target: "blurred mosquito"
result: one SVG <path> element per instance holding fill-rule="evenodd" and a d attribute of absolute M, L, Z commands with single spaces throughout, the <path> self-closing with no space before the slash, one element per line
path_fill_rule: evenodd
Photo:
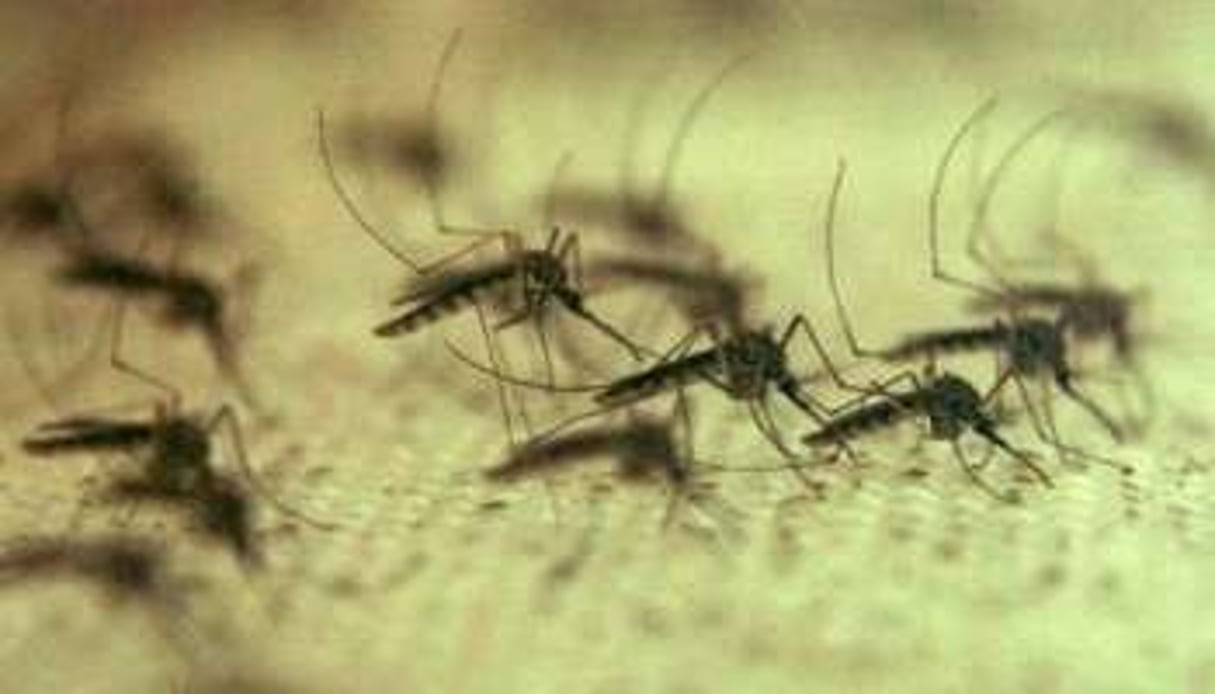
<path fill-rule="evenodd" d="M 751 285 L 744 277 L 715 268 L 704 268 L 662 259 L 618 257 L 598 258 L 588 267 L 588 275 L 592 284 L 599 280 L 627 282 L 630 287 L 643 288 L 649 286 L 665 290 L 691 325 L 719 324 L 729 333 L 744 331 Z"/>
<path fill-rule="evenodd" d="M 439 109 L 442 92 L 450 66 L 462 41 L 463 30 L 457 28 L 451 35 L 444 46 L 431 80 L 423 119 L 419 122 L 403 122 L 386 119 L 356 119 L 343 125 L 342 140 L 344 147 L 364 160 L 373 159 L 380 161 L 415 178 L 427 190 L 434 224 L 439 227 L 444 217 L 439 208 L 440 192 L 450 177 L 455 161 L 455 147 L 440 126 Z"/>
<path fill-rule="evenodd" d="M 178 389 L 129 363 L 122 356 L 123 307 L 119 303 L 111 332 L 110 363 L 113 369 L 163 393 L 166 397 L 156 403 L 151 417 L 125 417 L 82 415 L 61 415 L 36 427 L 22 442 L 23 449 L 32 456 L 49 459 L 69 454 L 123 453 L 143 466 L 139 474 L 118 479 L 109 488 L 107 500 L 156 500 L 192 511 L 206 533 L 226 541 L 241 559 L 254 565 L 259 558 L 251 538 L 251 507 L 241 487 L 213 465 L 215 436 L 226 434 L 236 466 L 249 486 L 283 515 L 321 529 L 333 528 L 282 503 L 262 485 L 250 465 L 236 411 L 226 404 L 209 414 L 184 412 L 181 393 Z M 42 389 L 42 380 L 31 362 L 24 364 L 32 380 Z M 48 402 L 54 403 L 53 395 L 46 393 Z"/>
<path fill-rule="evenodd" d="M 525 445 L 515 450 L 507 460 L 486 471 L 486 478 L 498 482 L 510 482 L 547 474 L 585 460 L 605 455 L 616 458 L 619 475 L 626 480 L 642 480 L 658 472 L 673 487 L 682 488 L 690 481 L 691 471 L 683 459 L 673 433 L 672 422 L 648 417 L 632 417 L 626 423 L 589 428 Z"/>
<path fill-rule="evenodd" d="M 1041 130 L 1041 125 L 1031 129 L 1009 149 L 980 192 L 975 220 L 970 229 L 967 245 L 968 256 L 998 284 L 998 291 L 979 291 L 966 305 L 977 313 L 1022 316 L 1036 313 L 1054 316 L 1066 336 L 1083 343 L 1103 342 L 1108 344 L 1120 369 L 1132 376 L 1146 414 L 1132 426 L 1139 431 L 1149 422 L 1154 411 L 1154 390 L 1139 361 L 1140 337 L 1133 324 L 1136 309 L 1148 297 L 1145 289 L 1125 290 L 1102 280 L 1095 261 L 1059 233 L 1059 218 L 1064 186 L 1066 159 L 1073 141 L 1069 139 L 1055 164 L 1055 179 L 1052 185 L 1051 220 L 1044 227 L 1041 240 L 1053 261 L 1068 261 L 1078 270 L 1079 282 L 1011 280 L 1006 273 L 1006 269 L 1031 262 L 1010 257 L 1000 249 L 986 222 L 987 212 L 1004 175 L 1017 156 Z"/>
<path fill-rule="evenodd" d="M 143 540 L 124 537 L 107 537 L 88 539 L 51 538 L 27 539 L 11 544 L 0 552 L 0 587 L 23 582 L 41 582 L 56 578 L 71 578 L 93 583 L 116 602 L 138 602 L 161 608 L 172 608 L 176 602 L 167 573 L 163 547 Z"/>
<path fill-rule="evenodd" d="M 43 240 L 50 241 L 57 245 L 78 240 L 69 238 L 68 213 L 63 195 L 48 182 L 36 179 L 31 179 L 19 183 L 0 193 L 0 234 L 15 241 L 22 242 Z"/>
<path fill-rule="evenodd" d="M 240 365 L 227 299 L 229 291 L 208 277 L 177 267 L 176 257 L 168 268 L 163 268 L 145 260 L 94 249 L 73 254 L 58 271 L 55 278 L 61 286 L 107 294 L 121 300 L 133 299 L 158 304 L 160 321 L 170 328 L 195 331 L 202 336 L 216 365 L 227 382 L 235 387 L 242 401 L 259 410 L 259 402 Z M 231 288 L 245 294 L 259 278 L 250 265 L 239 272 Z"/>

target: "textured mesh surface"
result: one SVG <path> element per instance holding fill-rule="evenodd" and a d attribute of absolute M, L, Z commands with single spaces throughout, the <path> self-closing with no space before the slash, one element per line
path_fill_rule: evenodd
<path fill-rule="evenodd" d="M 1215 466 L 1208 451 L 1209 375 L 1209 178 L 1118 137 L 1087 137 L 1064 203 L 1067 233 L 1087 245 L 1112 281 L 1148 285 L 1146 361 L 1162 401 L 1150 434 L 1118 449 L 1060 402 L 1061 427 L 1080 444 L 1133 464 L 1135 475 L 1065 468 L 1046 456 L 1056 489 L 1037 489 L 1007 464 L 988 468 L 993 484 L 1021 488 L 1026 503 L 1007 507 L 982 494 L 931 441 L 913 453 L 914 429 L 862 444 L 863 466 L 814 472 L 815 494 L 786 473 L 716 475 L 717 508 L 682 511 L 664 531 L 664 490 L 619 483 L 604 464 L 541 483 L 493 487 L 476 472 L 500 459 L 506 444 L 491 386 L 444 355 L 441 335 L 478 349 L 471 322 L 394 344 L 367 335 L 402 273 L 355 230 L 327 189 L 313 143 L 312 109 L 416 108 L 445 33 L 460 23 L 468 32 L 444 101 L 445 119 L 468 141 L 479 174 L 455 187 L 453 209 L 470 223 L 533 224 L 541 215 L 534 200 L 564 150 L 576 154 L 569 177 L 612 182 L 631 103 L 656 65 L 668 67 L 644 130 L 643 165 L 657 171 L 660 148 L 681 106 L 720 64 L 759 46 L 755 60 L 726 84 L 690 139 L 677 188 L 703 233 L 722 245 L 729 262 L 767 281 L 756 314 L 777 322 L 806 309 L 842 357 L 822 270 L 820 220 L 836 156 L 848 155 L 853 174 L 842 204 L 840 264 L 861 330 L 874 342 L 960 319 L 958 293 L 928 280 L 923 207 L 934 161 L 964 115 L 992 92 L 1008 103 L 986 131 L 992 153 L 1031 119 L 1062 102 L 1059 86 L 1117 86 L 1210 95 L 1201 11 L 1180 3 L 1162 18 L 1115 10 L 1007 5 L 1004 10 L 964 8 L 923 26 L 911 16 L 810 8 L 801 26 L 784 13 L 708 22 L 692 2 L 657 19 L 622 4 L 618 15 L 592 10 L 558 31 L 555 4 L 526 2 L 457 19 L 413 8 L 368 10 L 331 36 L 291 45 L 264 27 L 181 43 L 136 83 L 82 110 L 161 114 L 202 149 L 208 173 L 262 233 L 218 255 L 258 254 L 267 270 L 244 349 L 280 421 L 246 431 L 258 467 L 283 499 L 341 526 L 325 533 L 264 513 L 268 569 L 247 578 L 224 553 L 196 545 L 161 518 L 79 508 L 83 488 L 106 473 L 104 463 L 34 465 L 12 444 L 46 414 L 14 359 L 4 365 L 7 445 L 0 468 L 0 524 L 7 538 L 117 528 L 170 539 L 190 618 L 168 626 L 136 606 L 116 607 L 68 581 L 12 586 L 0 592 L 0 688 L 4 691 L 162 691 L 223 685 L 226 691 L 1148 691 L 1215 690 L 1215 606 L 1205 580 L 1215 572 Z M 6 306 L 29 331 L 21 342 L 47 370 L 69 361 L 96 306 L 43 298 L 38 255 L 6 248 Z M 706 394 L 697 397 L 697 456 L 720 465 L 775 465 L 781 460 L 745 421 L 745 413 Z M 421 195 L 346 165 L 371 214 L 432 251 Z M 1040 219 L 1050 148 L 1028 155 L 997 204 L 1000 233 L 1015 247 L 1030 236 L 1009 231 Z M 130 338 L 135 359 L 162 363 L 183 386 L 211 378 L 190 340 L 164 352 L 136 317 Z M 142 396 L 98 362 L 97 375 L 61 398 L 71 408 Z M 649 311 L 653 298 L 624 290 L 599 305 L 624 323 Z M 671 316 L 632 326 L 658 345 L 678 334 Z M 569 412 L 534 398 L 537 425 Z M 1025 421 L 1009 423 L 1008 438 L 1037 447 Z M 955 198 L 946 217 L 960 248 L 961 207 Z M 790 437 L 808 429 L 793 413 L 777 413 Z M 818 367 L 801 347 L 793 359 L 806 372 Z M 45 326 L 47 311 L 63 312 L 55 331 Z M 975 378 L 989 378 L 990 364 L 973 363 Z M 966 195 L 964 164 L 952 188 Z"/>

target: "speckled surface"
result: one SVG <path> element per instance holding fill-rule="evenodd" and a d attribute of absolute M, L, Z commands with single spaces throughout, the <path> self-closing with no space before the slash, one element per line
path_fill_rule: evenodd
<path fill-rule="evenodd" d="M 713 20 L 697 2 L 657 14 L 636 2 L 574 12 L 575 5 L 528 0 L 503 7 L 375 3 L 351 7 L 329 26 L 289 35 L 266 19 L 184 35 L 79 108 L 78 122 L 163 121 L 200 150 L 205 174 L 251 227 L 242 238 L 199 252 L 221 274 L 242 258 L 257 258 L 265 271 L 242 349 L 277 423 L 246 427 L 256 466 L 283 499 L 341 527 L 320 532 L 265 510 L 259 523 L 269 566 L 250 578 L 225 553 L 187 540 L 181 527 L 151 512 L 132 518 L 78 505 L 86 485 L 122 462 L 34 463 L 15 444 L 30 425 L 49 415 L 14 358 L 3 360 L 5 445 L 0 463 L 0 525 L 6 537 L 118 530 L 169 539 L 190 616 L 167 624 L 135 606 L 115 607 L 70 581 L 0 590 L 0 689 L 7 692 L 263 691 L 621 692 L 796 691 L 1211 691 L 1215 686 L 1215 604 L 1206 585 L 1215 567 L 1215 453 L 1207 435 L 1213 400 L 1210 357 L 1211 170 L 1188 168 L 1114 135 L 1087 135 L 1064 202 L 1065 231 L 1099 259 L 1104 277 L 1129 286 L 1148 285 L 1146 359 L 1162 401 L 1153 430 L 1120 449 L 1060 403 L 1061 426 L 1082 444 L 1135 466 L 1130 478 L 1101 469 L 1069 470 L 1044 457 L 1057 488 L 1036 489 L 1006 466 L 988 470 L 994 484 L 1020 486 L 1024 504 L 998 504 L 967 482 L 946 450 L 910 451 L 915 431 L 866 443 L 862 468 L 815 471 L 820 493 L 810 495 L 787 473 L 714 476 L 728 518 L 686 512 L 664 529 L 664 490 L 618 483 L 603 465 L 542 483 L 494 487 L 476 473 L 500 460 L 507 444 L 492 385 L 447 357 L 443 336 L 478 350 L 475 321 L 466 317 L 394 344 L 369 335 L 405 273 L 358 232 L 327 186 L 314 143 L 314 108 L 334 113 L 419 108 L 433 60 L 453 26 L 466 28 L 443 103 L 444 121 L 470 150 L 473 173 L 449 192 L 457 222 L 525 227 L 543 216 L 536 203 L 563 152 L 575 155 L 565 175 L 578 182 L 614 181 L 631 101 L 657 69 L 664 72 L 642 137 L 642 168 L 656 171 L 665 136 L 683 104 L 720 66 L 749 51 L 755 57 L 726 83 L 696 128 L 675 188 L 699 230 L 723 249 L 729 263 L 765 280 L 755 319 L 777 323 L 806 310 L 842 357 L 823 272 L 820 222 L 837 157 L 848 157 L 851 174 L 840 217 L 840 267 L 859 326 L 872 343 L 963 319 L 958 292 L 929 280 L 923 229 L 930 176 L 942 149 L 963 118 L 992 93 L 1004 104 L 984 133 L 993 152 L 1039 114 L 1068 103 L 1076 88 L 1158 91 L 1215 114 L 1215 94 L 1204 71 L 1215 14 L 1194 2 L 1148 12 L 1122 4 L 976 4 L 923 25 L 907 15 L 775 2 L 771 11 Z M 5 308 L 25 350 L 49 373 L 79 354 L 99 303 L 45 297 L 45 250 L 5 247 Z M 371 216 L 434 256 L 449 246 L 428 231 L 422 192 L 346 162 L 342 170 Z M 697 456 L 721 465 L 779 465 L 780 459 L 734 408 L 707 392 L 697 396 Z M 224 399 L 198 343 L 165 337 L 133 313 L 131 356 L 173 376 L 202 408 Z M 1032 251 L 1032 235 L 1016 231 L 1041 220 L 1052 146 L 1031 151 L 1001 192 L 994 223 L 1008 246 Z M 95 374 L 59 398 L 71 410 L 147 396 L 97 359 Z M 622 289 L 597 304 L 624 324 L 652 311 L 653 297 Z M 537 427 L 579 409 L 578 400 L 529 396 Z M 670 312 L 636 328 L 659 347 L 682 330 Z M 965 171 L 945 215 L 959 265 Z M 614 243 L 602 229 L 584 228 L 588 256 Z M 809 428 L 792 410 L 777 417 L 791 438 Z M 1037 448 L 1025 422 L 1011 423 L 1008 438 Z M 792 356 L 803 373 L 818 368 L 809 348 Z M 628 366 L 596 349 L 594 359 L 610 372 Z M 989 363 L 965 363 L 976 378 L 990 378 Z M 521 364 L 526 341 L 505 341 Z M 574 24 L 557 22 L 565 4 Z"/>

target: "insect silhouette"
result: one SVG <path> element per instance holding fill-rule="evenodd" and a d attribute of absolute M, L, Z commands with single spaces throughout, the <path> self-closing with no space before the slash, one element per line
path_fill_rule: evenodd
<path fill-rule="evenodd" d="M 134 477 L 116 480 L 107 490 L 104 500 L 113 503 L 134 503 L 140 505 L 158 505 L 184 514 L 196 522 L 200 534 L 227 546 L 243 566 L 252 569 L 262 568 L 264 556 L 254 528 L 256 507 L 243 487 L 226 474 L 213 471 L 198 477 L 187 485 L 162 479 Z M 333 528 L 309 519 L 303 519 L 314 527 Z"/>
<path fill-rule="evenodd" d="M 845 317 L 835 262 L 834 217 L 847 167 L 842 161 L 838 168 L 829 204 L 826 243 L 827 272 L 837 313 L 855 353 L 864 357 L 898 361 L 963 352 L 992 351 L 1002 361 L 1001 371 L 993 392 L 998 392 L 1008 382 L 1014 383 L 1039 438 L 1057 451 L 1062 461 L 1071 455 L 1126 470 L 1124 465 L 1092 454 L 1062 441 L 1055 424 L 1049 384 L 1043 379 L 1048 377 L 1063 394 L 1092 417 L 1118 441 L 1124 439 L 1121 429 L 1108 414 L 1074 386 L 1062 322 L 1014 315 L 1008 320 L 996 320 L 992 324 L 928 331 L 911 335 L 888 349 L 865 349 L 860 346 Z M 937 280 L 972 291 L 998 296 L 998 291 L 948 273 L 942 267 L 939 249 L 939 201 L 945 173 L 959 144 L 973 125 L 995 102 L 989 100 L 968 120 L 950 142 L 938 167 L 929 204 L 929 234 L 932 275 Z M 1037 379 L 1041 384 L 1041 413 L 1026 385 L 1027 379 Z M 1041 129 L 1049 120 L 1044 119 L 1035 125 L 1021 141 Z M 997 167 L 997 172 L 1003 169 L 1006 158 Z"/>
<path fill-rule="evenodd" d="M 967 251 L 970 258 L 987 272 L 999 290 L 974 292 L 966 307 L 977 313 L 1020 316 L 1044 314 L 1056 320 L 1067 337 L 1079 343 L 1107 343 L 1119 368 L 1132 376 L 1146 413 L 1132 426 L 1141 431 L 1151 420 L 1155 403 L 1154 390 L 1140 363 L 1140 336 L 1134 325 L 1134 318 L 1148 294 L 1144 289 L 1123 289 L 1103 280 L 1093 259 L 1059 233 L 1058 217 L 1064 185 L 1065 151 L 1057 160 L 1051 201 L 1052 219 L 1044 227 L 1041 240 L 1054 261 L 1068 261 L 1078 270 L 1079 282 L 1013 280 L 1006 275 L 1005 269 L 1028 262 L 1011 258 L 999 248 L 985 223 L 986 213 L 1008 166 L 1039 130 L 1031 129 L 1004 157 L 983 188 L 977 204 L 978 212 L 967 241 Z"/>
<path fill-rule="evenodd" d="M 651 286 L 666 291 L 691 325 L 719 324 L 729 333 L 744 331 L 751 286 L 744 277 L 715 268 L 704 268 L 662 259 L 618 257 L 597 258 L 586 270 L 591 281 L 621 282 L 630 287 L 642 288 Z"/>
<path fill-rule="evenodd" d="M 107 537 L 86 539 L 52 538 L 28 539 L 10 546 L 0 553 L 0 586 L 23 582 L 40 582 L 52 578 L 73 578 L 93 583 L 113 599 L 120 602 L 141 602 L 162 607 L 170 607 L 170 583 L 167 577 L 163 549 L 149 542 L 125 537 Z"/>
<path fill-rule="evenodd" d="M 520 234 L 509 230 L 480 232 L 481 238 L 445 258 L 427 265 L 415 261 L 366 220 L 337 176 L 327 142 L 324 115 L 318 111 L 317 127 L 321 156 L 330 182 L 341 203 L 357 224 L 375 243 L 419 277 L 403 296 L 392 301 L 392 305 L 404 307 L 396 316 L 375 327 L 373 333 L 381 337 L 394 337 L 415 332 L 446 317 L 480 305 L 479 300 L 496 297 L 499 304 L 521 303 L 520 307 L 493 325 L 494 332 L 531 320 L 550 373 L 552 368 L 543 322 L 549 306 L 558 305 L 624 348 L 635 358 L 641 358 L 644 350 L 587 307 L 582 285 L 582 270 L 579 238 L 575 232 L 563 233 L 558 227 L 552 226 L 545 246 L 541 248 L 526 248 Z M 500 241 L 506 249 L 505 258 L 479 264 L 460 270 L 442 270 L 448 265 L 491 241 Z M 442 223 L 438 228 L 439 233 L 458 233 L 463 230 Z M 503 292 L 514 293 L 515 301 L 503 300 Z"/>
<path fill-rule="evenodd" d="M 498 482 L 511 482 L 549 473 L 587 459 L 607 455 L 616 458 L 618 470 L 624 479 L 633 480 L 642 479 L 657 471 L 674 487 L 684 487 L 690 480 L 690 469 L 682 457 L 674 437 L 672 423 L 648 417 L 633 417 L 624 424 L 599 426 L 528 444 L 514 451 L 508 459 L 485 473 L 488 479 Z"/>
<path fill-rule="evenodd" d="M 252 507 L 242 487 L 213 465 L 215 439 L 222 433 L 228 437 L 236 466 L 248 485 L 283 515 L 324 530 L 335 527 L 316 520 L 282 503 L 262 485 L 250 466 L 238 418 L 230 405 L 222 405 L 210 414 L 186 412 L 181 405 L 182 395 L 176 388 L 127 362 L 121 352 L 123 312 L 120 304 L 111 331 L 110 361 L 112 368 L 166 394 L 165 398 L 157 402 L 151 417 L 120 417 L 81 415 L 60 416 L 35 428 L 22 442 L 23 449 L 33 457 L 56 458 L 69 454 L 122 453 L 142 465 L 137 474 L 119 478 L 109 487 L 105 498 L 110 501 L 155 501 L 192 512 L 206 534 L 218 538 L 230 545 L 238 557 L 252 565 L 260 559 L 251 534 Z"/>
<path fill-rule="evenodd" d="M 1094 90 L 1081 88 L 1079 96 L 1085 108 L 1099 112 L 1101 125 L 1114 134 L 1198 176 L 1208 186 L 1215 184 L 1215 133 L 1212 129 L 1208 115 L 1195 102 L 1176 95 L 1115 89 Z"/>
<path fill-rule="evenodd" d="M 813 333 L 808 320 L 800 315 L 792 318 L 778 339 L 769 326 L 723 336 L 717 330 L 698 327 L 680 340 L 653 365 L 605 384 L 553 385 L 516 377 L 474 360 L 449 343 L 448 348 L 460 360 L 474 369 L 499 381 L 528 388 L 550 391 L 589 394 L 598 409 L 572 417 L 535 438 L 535 442 L 542 441 L 578 422 L 648 401 L 659 396 L 674 393 L 682 398 L 685 387 L 707 383 L 734 401 L 745 403 L 756 430 L 785 458 L 795 459 L 796 455 L 784 443 L 770 409 L 770 401 L 773 390 L 816 421 L 825 421 L 823 413 L 831 411 L 802 389 L 802 381 L 791 372 L 786 360 L 787 347 L 798 332 Z M 704 332 L 714 339 L 709 347 L 693 349 L 698 339 Z"/>
<path fill-rule="evenodd" d="M 121 300 L 130 299 L 158 304 L 159 320 L 169 328 L 196 331 L 203 339 L 222 376 L 232 385 L 245 403 L 258 410 L 260 402 L 240 366 L 233 323 L 228 308 L 228 290 L 213 280 L 198 273 L 178 268 L 175 261 L 166 269 L 146 260 L 94 248 L 73 254 L 56 272 L 56 282 L 64 287 L 103 293 Z M 247 268 L 239 273 L 232 287 L 245 291 L 256 279 L 256 274 Z"/>
<path fill-rule="evenodd" d="M 636 143 L 648 98 L 643 95 L 634 105 L 629 120 L 616 191 L 574 188 L 556 191 L 553 202 L 559 210 L 591 223 L 603 223 L 609 227 L 632 235 L 643 241 L 682 250 L 712 253 L 712 249 L 700 241 L 678 206 L 672 204 L 672 186 L 694 125 L 714 95 L 731 75 L 753 58 L 749 53 L 731 61 L 698 91 L 678 121 L 664 155 L 656 189 L 649 193 L 639 189 L 636 179 Z"/>
<path fill-rule="evenodd" d="M 1104 459 L 1062 442 L 1054 420 L 1051 390 L 1043 376 L 1052 381 L 1057 389 L 1103 427 L 1115 441 L 1125 440 L 1125 434 L 1119 424 L 1094 401 L 1076 388 L 1071 367 L 1066 332 L 1077 317 L 1075 313 L 1061 312 L 1050 320 L 1025 316 L 1007 304 L 1010 316 L 1009 320 L 998 320 L 987 330 L 962 330 L 936 336 L 942 349 L 996 349 L 1008 363 L 999 380 L 1011 380 L 1015 384 L 1037 436 L 1060 452 L 1113 465 L 1126 471 L 1125 465 Z M 988 269 L 998 286 L 993 287 L 962 278 L 944 269 L 940 249 L 940 202 L 946 174 L 958 148 L 970 131 L 996 104 L 991 99 L 973 113 L 954 136 L 938 164 L 929 201 L 928 226 L 932 273 L 935 279 L 997 302 L 1016 292 L 1006 291 L 1000 275 L 981 253 L 980 242 L 991 202 L 999 182 L 1020 151 L 1064 113 L 1053 112 L 1031 124 L 1008 148 L 986 180 L 978 200 L 967 245 L 970 255 Z M 1043 384 L 1037 405 L 1025 385 L 1025 379 L 1036 379 Z M 926 334 L 913 338 L 921 353 L 932 348 L 932 335 Z M 1101 317 L 1093 314 L 1084 316 L 1095 321 Z"/>
<path fill-rule="evenodd" d="M 848 380 L 834 364 L 824 346 L 813 331 L 808 331 L 811 342 L 832 379 L 840 388 L 859 394 L 853 405 L 847 405 L 817 430 L 802 438 L 811 447 L 835 446 L 854 461 L 856 456 L 849 447 L 849 441 L 878 430 L 915 418 L 927 421 L 929 438 L 949 442 L 959 465 L 978 486 L 995 497 L 1007 501 L 1014 501 L 1015 497 L 999 492 L 990 486 L 967 460 L 959 442 L 962 435 L 968 431 L 973 432 L 1025 466 L 1046 486 L 1054 486 L 1045 472 L 1033 462 L 1028 454 L 1016 448 L 999 435 L 996 421 L 987 411 L 989 402 L 1003 384 L 1002 379 L 984 396 L 971 383 L 958 374 L 937 371 L 935 359 L 938 349 L 927 349 L 929 359 L 923 379 L 911 371 L 902 371 L 883 382 L 861 385 Z M 887 360 L 901 356 L 886 350 L 867 349 L 861 346 L 843 302 L 834 265 L 833 241 L 837 202 L 843 184 L 846 168 L 842 160 L 838 167 L 828 203 L 825 224 L 829 282 L 838 319 L 847 344 L 854 357 L 861 359 L 876 358 Z M 909 381 L 910 389 L 891 390 L 900 381 Z"/>

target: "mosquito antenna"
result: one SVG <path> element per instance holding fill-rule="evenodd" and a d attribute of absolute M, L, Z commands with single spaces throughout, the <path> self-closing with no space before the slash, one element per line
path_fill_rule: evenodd
<path fill-rule="evenodd" d="M 754 53 L 747 53 L 731 61 L 716 74 L 711 81 L 704 85 L 684 112 L 678 122 L 672 139 L 665 154 L 658 187 L 653 199 L 659 206 L 667 203 L 675 171 L 679 164 L 685 146 L 690 138 L 692 127 L 699 116 L 707 106 L 710 100 L 725 81 L 742 66 L 754 58 Z"/>
<path fill-rule="evenodd" d="M 1018 157 L 1034 139 L 1068 112 L 1064 110 L 1056 110 L 1042 117 L 1030 125 L 1005 151 L 987 178 L 980 192 L 967 241 L 967 252 L 977 263 L 989 272 L 994 280 L 1004 288 L 1008 283 L 1001 276 L 994 264 L 980 252 L 979 245 L 988 230 L 988 213 L 998 187 L 1008 170 Z"/>
<path fill-rule="evenodd" d="M 391 243 L 383 233 L 367 220 L 338 176 L 328 141 L 326 121 L 323 109 L 318 107 L 316 113 L 316 121 L 318 145 L 322 161 L 330 186 L 338 197 L 340 203 L 348 214 L 372 241 L 391 256 L 417 274 L 425 274 L 424 268 L 410 257 L 402 250 Z"/>
<path fill-rule="evenodd" d="M 625 130 L 624 145 L 621 149 L 621 156 L 619 164 L 618 185 L 627 209 L 631 215 L 633 208 L 643 204 L 637 189 L 637 161 L 639 135 L 644 117 L 657 90 L 642 88 L 633 101 L 628 113 Z M 654 81 L 660 80 L 667 73 L 661 70 L 661 66 L 656 66 Z M 645 80 L 642 85 L 649 84 L 651 80 Z"/>
<path fill-rule="evenodd" d="M 989 295 L 999 295 L 989 288 L 953 275 L 945 270 L 941 261 L 940 240 L 940 205 L 946 176 L 961 144 L 978 123 L 992 111 L 998 102 L 994 97 L 985 102 L 968 117 L 950 140 L 936 167 L 928 205 L 928 227 L 931 262 L 931 274 L 934 279 Z"/>
<path fill-rule="evenodd" d="M 463 27 L 459 27 L 453 31 L 445 44 L 430 84 L 426 105 L 426 128 L 431 136 L 437 136 L 438 130 L 438 110 L 446 76 L 450 66 L 463 38 Z"/>
<path fill-rule="evenodd" d="M 437 142 L 439 137 L 439 116 L 438 112 L 443 88 L 449 68 L 462 41 L 463 28 L 456 28 L 445 45 L 431 82 L 426 109 L 426 136 Z M 427 193 L 427 202 L 432 223 L 435 228 L 440 230 L 446 228 L 446 216 L 439 194 L 439 181 L 435 175 L 423 176 L 423 184 Z"/>
<path fill-rule="evenodd" d="M 836 172 L 828 202 L 824 225 L 824 230 L 827 273 L 836 314 L 851 352 L 858 357 L 867 357 L 878 356 L 877 352 L 861 347 L 857 338 L 850 318 L 845 307 L 836 268 L 835 237 L 835 227 L 838 199 L 843 186 L 847 170 L 847 161 L 841 158 L 838 162 Z"/>
<path fill-rule="evenodd" d="M 80 249 L 87 250 L 95 239 L 92 226 L 88 222 L 85 214 L 75 194 L 75 173 L 70 170 L 65 144 L 68 139 L 70 115 L 75 105 L 74 89 L 69 89 L 65 93 L 57 108 L 55 127 L 55 141 L 53 151 L 54 166 L 56 170 L 56 180 L 55 189 L 70 226 L 75 232 Z"/>
<path fill-rule="evenodd" d="M 449 341 L 444 340 L 446 347 L 451 354 L 461 362 L 482 374 L 510 384 L 530 389 L 561 393 L 593 393 L 609 387 L 611 383 L 593 384 L 588 384 L 576 386 L 548 384 L 501 372 L 493 367 L 482 363 L 468 355 Z"/>

